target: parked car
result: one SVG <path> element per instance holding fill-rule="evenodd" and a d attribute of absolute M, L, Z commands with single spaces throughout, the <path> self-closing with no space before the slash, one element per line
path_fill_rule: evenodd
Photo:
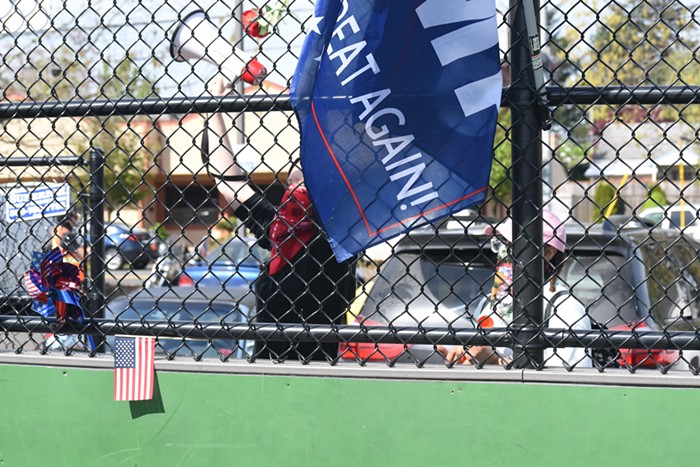
<path fill-rule="evenodd" d="M 159 287 L 138 290 L 111 300 L 106 306 L 106 318 L 112 320 L 141 322 L 148 325 L 160 323 L 185 324 L 208 324 L 218 328 L 222 323 L 229 325 L 240 323 L 247 323 L 255 308 L 255 297 L 246 286 L 225 288 L 217 287 Z M 253 352 L 253 341 L 224 338 L 208 339 L 177 338 L 159 337 L 156 352 L 170 357 L 177 356 L 195 357 L 244 358 Z M 114 336 L 106 338 L 107 350 L 113 351 Z"/>
<path fill-rule="evenodd" d="M 698 221 L 698 211 L 690 205 L 685 206 L 661 207 L 648 208 L 639 213 L 639 217 L 653 223 L 654 225 L 664 229 L 670 229 L 681 230 L 685 235 L 689 235 L 695 240 L 700 241 L 700 221 Z"/>
<path fill-rule="evenodd" d="M 143 268 L 151 261 L 167 253 L 167 246 L 156 234 L 140 228 L 131 228 L 121 223 L 111 223 L 105 227 L 105 262 L 108 269 L 117 270 L 127 265 L 137 269 Z"/>
<path fill-rule="evenodd" d="M 155 287 L 176 286 L 184 265 L 188 260 L 188 254 L 183 242 L 176 241 L 173 243 L 165 240 L 164 245 L 165 254 L 161 256 L 153 261 L 150 272 L 144 286 L 148 288 Z"/>
<path fill-rule="evenodd" d="M 269 257 L 269 251 L 258 246 L 255 238 L 241 237 L 233 237 L 222 245 L 214 249 L 207 255 L 200 260 L 186 264 L 178 280 L 178 285 L 183 286 L 197 285 L 202 286 L 225 287 L 241 285 L 249 285 L 259 276 L 261 265 L 265 263 Z"/>
<path fill-rule="evenodd" d="M 568 227 L 567 243 L 571 253 L 559 276 L 571 289 L 572 294 L 585 305 L 594 327 L 615 330 L 644 329 L 692 330 L 694 326 L 700 326 L 700 260 L 696 257 L 700 244 L 690 240 L 679 240 L 677 232 L 660 229 L 649 230 L 645 228 L 623 230 L 620 236 L 617 230 L 598 226 Z M 393 255 L 381 265 L 376 276 L 354 303 L 348 322 L 374 326 L 475 328 L 474 316 L 486 303 L 485 297 L 491 290 L 496 257 L 490 248 L 490 237 L 483 234 L 486 223 L 475 221 L 466 228 L 422 228 L 409 233 L 396 247 Z M 444 361 L 431 345 L 351 343 L 341 345 L 342 358 L 363 361 L 409 361 L 419 364 Z M 653 350 L 650 355 L 646 350 L 624 350 L 619 353 L 595 352 L 593 356 L 599 363 L 608 366 L 624 365 L 667 366 L 678 361 L 678 351 Z"/>

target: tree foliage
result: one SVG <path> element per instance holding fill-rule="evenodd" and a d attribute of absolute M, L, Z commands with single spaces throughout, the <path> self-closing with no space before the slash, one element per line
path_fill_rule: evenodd
<path fill-rule="evenodd" d="M 512 197 L 512 183 L 510 178 L 511 156 L 511 146 L 510 137 L 507 130 L 510 128 L 510 110 L 506 109 L 501 109 L 498 120 L 494 144 L 494 159 L 492 165 L 489 184 L 491 189 L 492 197 L 492 205 L 494 212 L 498 210 L 498 206 L 506 206 L 510 205 Z"/>
<path fill-rule="evenodd" d="M 697 29 L 690 21 L 691 13 L 682 3 L 663 0 L 647 0 L 640 2 L 626 0 L 622 2 L 612 2 L 605 4 L 600 13 L 601 21 L 592 37 L 592 50 L 581 58 L 579 67 L 582 71 L 582 78 L 587 84 L 597 86 L 624 86 L 632 89 L 641 86 L 656 86 L 663 87 L 693 83 L 700 70 L 700 66 L 694 56 L 698 46 Z M 625 106 L 614 111 L 607 107 L 597 105 L 594 109 L 594 120 L 610 121 L 615 117 L 629 117 L 636 121 L 646 118 L 657 120 L 676 120 L 682 112 L 685 118 L 693 118 L 697 110 L 692 108 L 678 109 L 671 106 L 656 106 L 643 109 L 637 106 Z"/>
<path fill-rule="evenodd" d="M 615 187 L 606 180 L 602 179 L 598 181 L 593 197 L 594 207 L 592 221 L 597 222 L 601 221 L 607 217 L 606 214 L 612 203 L 614 202 L 614 208 L 612 214 L 623 214 L 625 203 L 617 197 L 617 191 Z"/>
<path fill-rule="evenodd" d="M 570 26 L 564 13 L 552 5 L 547 5 L 544 10 L 548 37 L 543 56 L 544 65 L 551 81 L 548 85 L 571 86 L 575 85 L 580 78 L 580 64 L 572 57 L 570 52 L 574 49 L 580 38 Z M 586 122 L 586 108 L 578 105 L 565 105 L 556 107 L 553 114 L 553 131 L 559 131 L 564 137 L 584 141 L 588 136 L 588 126 Z"/>
<path fill-rule="evenodd" d="M 92 119 L 87 123 L 94 137 L 91 142 L 92 146 L 105 150 L 105 189 L 108 202 L 107 209 L 113 210 L 129 203 L 140 199 L 150 191 L 144 179 L 155 148 L 145 142 L 143 135 L 143 126 L 151 125 L 149 119 L 110 117 L 105 119 Z M 105 64 L 101 72 L 99 81 L 104 83 L 100 89 L 100 97 L 112 100 L 127 98 L 135 98 L 140 99 L 150 97 L 154 92 L 153 84 L 127 55 L 114 69 Z"/>
<path fill-rule="evenodd" d="M 580 163 L 585 157 L 587 146 L 576 144 L 574 141 L 568 140 L 563 143 L 558 149 L 558 159 L 563 163 L 566 168 L 570 170 Z"/>
<path fill-rule="evenodd" d="M 657 183 L 652 187 L 650 191 L 649 196 L 642 206 L 642 210 L 655 207 L 666 206 L 669 204 L 665 193 L 662 187 Z"/>
<path fill-rule="evenodd" d="M 6 60 L 11 73 L 0 74 L 0 81 L 6 93 L 25 94 L 31 101 L 87 101 L 97 99 L 107 99 L 112 100 L 151 97 L 154 93 L 154 85 L 143 68 L 138 65 L 129 53 L 122 57 L 107 56 L 91 44 L 83 31 L 75 30 L 64 38 L 64 43 L 59 45 L 53 50 L 43 47 L 22 48 L 14 47 Z M 111 117 L 107 118 L 82 118 L 79 123 L 79 130 L 86 138 L 70 150 L 87 156 L 91 147 L 103 149 L 106 157 L 105 174 L 106 206 L 108 210 L 117 209 L 131 201 L 136 201 L 146 194 L 144 175 L 151 166 L 152 156 L 156 149 L 144 141 L 143 130 L 150 125 L 150 120 L 142 117 Z M 155 60 L 148 65 L 152 74 L 160 65 Z M 85 45 L 80 47 L 70 46 L 74 43 Z"/>

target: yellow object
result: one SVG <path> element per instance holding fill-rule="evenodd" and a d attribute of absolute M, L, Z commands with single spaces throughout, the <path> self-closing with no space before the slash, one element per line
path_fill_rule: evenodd
<path fill-rule="evenodd" d="M 605 218 L 609 218 L 613 211 L 619 198 L 619 195 L 622 188 L 629 178 L 630 174 L 625 174 L 620 182 L 618 189 L 617 188 L 615 197 L 610 204 L 607 209 L 605 213 Z"/>
<path fill-rule="evenodd" d="M 679 169 L 680 183 L 680 208 L 681 206 L 680 215 L 680 226 L 681 230 L 685 228 L 686 224 L 685 213 L 685 201 L 683 195 L 683 191 L 685 187 L 684 166 L 682 159 L 680 159 Z"/>
<path fill-rule="evenodd" d="M 375 279 L 373 279 L 362 285 L 356 289 L 356 294 L 347 311 L 346 312 L 346 324 L 355 324 L 365 302 L 374 284 Z"/>

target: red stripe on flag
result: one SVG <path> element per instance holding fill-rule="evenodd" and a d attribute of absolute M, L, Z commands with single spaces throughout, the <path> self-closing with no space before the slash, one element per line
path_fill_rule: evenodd
<path fill-rule="evenodd" d="M 155 337 L 142 337 L 138 337 L 120 338 L 121 340 L 133 340 L 133 347 L 127 353 L 132 351 L 136 354 L 133 357 L 134 365 L 127 367 L 118 367 L 117 362 L 119 359 L 126 358 L 124 355 L 125 352 L 119 343 L 115 339 L 115 368 L 114 399 L 118 401 L 125 400 L 129 401 L 146 400 L 153 399 L 154 375 Z M 131 359 L 130 354 L 128 358 Z"/>
<path fill-rule="evenodd" d="M 25 285 L 29 294 L 30 298 L 36 298 L 41 292 L 31 279 L 29 272 L 24 274 Z"/>

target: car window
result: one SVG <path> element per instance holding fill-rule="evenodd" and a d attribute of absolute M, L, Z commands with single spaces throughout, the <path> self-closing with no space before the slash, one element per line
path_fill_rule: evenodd
<path fill-rule="evenodd" d="M 236 264 L 256 266 L 266 261 L 269 257 L 269 252 L 256 244 L 251 247 L 244 241 L 238 239 L 234 239 L 229 241 L 222 246 L 216 248 L 204 258 L 210 264 L 217 261 L 228 262 Z"/>
<path fill-rule="evenodd" d="M 167 322 L 170 317 L 171 322 L 184 323 L 193 323 L 196 318 L 197 323 L 220 323 L 222 317 L 227 323 L 246 322 L 252 311 L 245 304 L 236 304 L 224 301 L 215 302 L 210 304 L 200 300 L 189 302 L 166 300 L 146 299 L 137 299 L 130 301 L 126 298 L 119 298 L 108 304 L 107 311 L 110 318 L 118 317 L 122 321 L 139 321 L 143 320 L 151 324 Z M 207 357 L 220 357 L 218 356 L 241 358 L 252 352 L 252 341 L 242 341 L 227 338 L 207 339 L 190 339 L 159 337 L 156 353 L 170 355 Z M 113 348 L 113 337 L 108 337 L 107 344 Z"/>
<path fill-rule="evenodd" d="M 688 227 L 695 223 L 696 215 L 692 211 L 688 210 L 682 211 L 674 211 L 670 213 L 670 219 L 671 223 L 674 227 L 679 229 L 683 227 Z M 685 214 L 685 218 L 680 217 L 683 212 Z"/>
<path fill-rule="evenodd" d="M 432 319 L 435 326 L 451 324 L 456 318 L 465 316 L 468 309 L 473 315 L 485 291 L 490 291 L 494 266 L 493 261 L 483 256 L 465 259 L 453 254 L 448 256 L 428 253 L 422 255 L 411 253 L 395 255 L 382 265 L 378 273 L 377 279 L 362 309 L 362 316 L 371 320 L 390 322 L 400 317 L 402 324 L 425 324 L 425 319 Z"/>
<path fill-rule="evenodd" d="M 691 321 L 693 329 L 700 324 L 700 259 L 698 259 L 697 249 L 683 240 L 679 240 L 670 247 L 670 256 L 682 272 L 675 284 L 681 291 L 681 295 L 686 302 L 683 306 L 678 306 L 682 312 L 683 322 Z"/>
<path fill-rule="evenodd" d="M 649 239 L 643 246 L 652 314 L 657 323 L 663 327 L 676 330 L 693 328 L 693 323 L 698 324 L 700 313 L 700 303 L 698 297 L 698 290 L 700 286 L 700 263 L 694 248 L 678 238 L 674 242 Z"/>
<path fill-rule="evenodd" d="M 139 321 L 143 318 L 151 322 L 167 322 L 168 320 L 180 322 L 192 322 L 196 319 L 199 322 L 219 323 L 222 318 L 227 322 L 237 322 L 246 321 L 246 315 L 251 311 L 243 304 L 238 304 L 216 301 L 211 304 L 203 301 L 186 302 L 167 300 L 145 299 L 137 299 L 130 302 L 126 299 L 110 303 L 109 308 L 113 315 L 124 321 L 133 320 Z"/>
<path fill-rule="evenodd" d="M 607 253 L 602 255 L 598 252 L 574 251 L 562 266 L 559 278 L 570 290 L 573 296 L 584 305 L 589 316 L 597 324 L 608 328 L 639 321 L 630 265 L 623 256 Z"/>
<path fill-rule="evenodd" d="M 651 213 L 645 214 L 643 216 L 644 219 L 648 219 L 656 224 L 662 221 L 664 217 L 664 213 L 662 212 L 655 212 Z"/>

